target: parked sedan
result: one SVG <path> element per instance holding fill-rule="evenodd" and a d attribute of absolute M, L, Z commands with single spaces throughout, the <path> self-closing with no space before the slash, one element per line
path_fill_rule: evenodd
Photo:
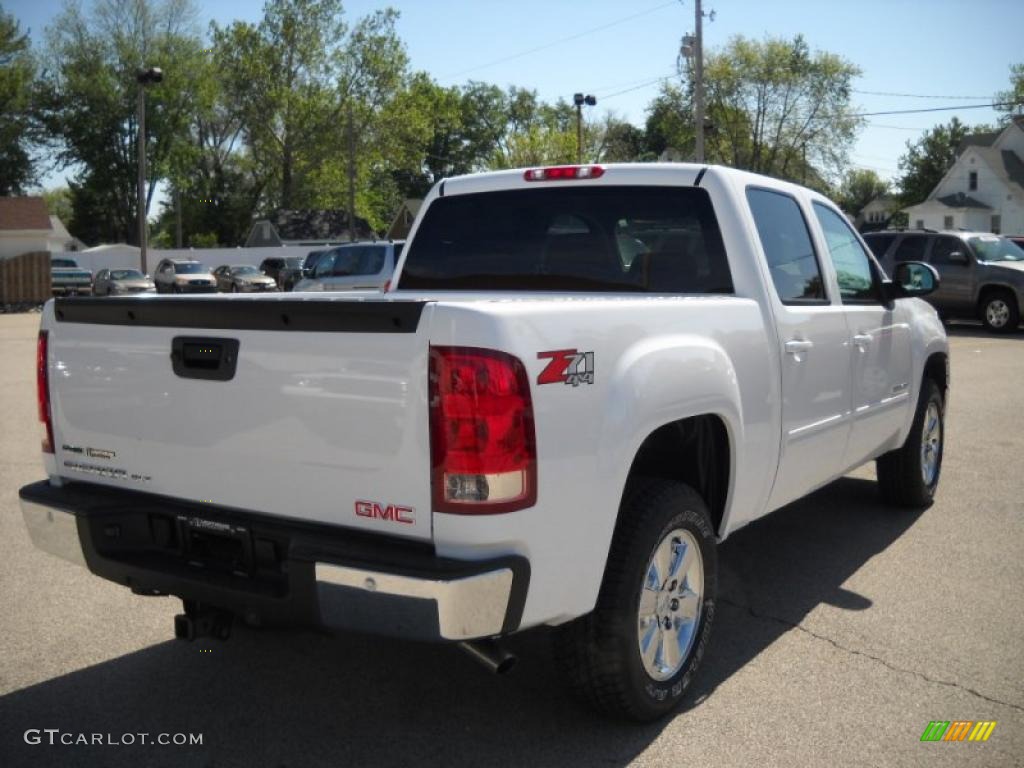
<path fill-rule="evenodd" d="M 213 271 L 218 291 L 229 292 L 265 292 L 278 290 L 277 283 L 273 278 L 266 275 L 253 265 L 222 265 Z"/>
<path fill-rule="evenodd" d="M 103 269 L 95 276 L 93 290 L 94 295 L 100 296 L 136 294 L 141 293 L 156 293 L 156 286 L 152 279 L 142 274 L 139 270 L 131 269 Z"/>

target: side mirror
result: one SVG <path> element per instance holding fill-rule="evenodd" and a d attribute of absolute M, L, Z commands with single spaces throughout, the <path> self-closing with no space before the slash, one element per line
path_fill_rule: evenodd
<path fill-rule="evenodd" d="M 922 297 L 935 291 L 940 286 L 940 276 L 934 267 L 926 263 L 914 261 L 903 261 L 896 265 L 892 281 L 886 284 L 886 290 L 887 298 L 892 299 L 914 297 Z"/>
<path fill-rule="evenodd" d="M 968 263 L 968 258 L 966 254 L 960 251 L 954 251 L 948 254 L 947 258 L 950 264 L 967 265 Z"/>

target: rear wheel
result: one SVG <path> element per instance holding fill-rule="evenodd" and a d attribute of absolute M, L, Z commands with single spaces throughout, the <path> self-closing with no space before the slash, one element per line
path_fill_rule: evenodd
<path fill-rule="evenodd" d="M 1017 329 L 1020 319 L 1019 310 L 1015 296 L 1009 291 L 1000 289 L 986 293 L 981 300 L 979 309 L 982 321 L 988 330 L 997 333 L 1009 333 Z"/>
<path fill-rule="evenodd" d="M 645 478 L 632 484 L 623 503 L 595 611 L 561 628 L 556 638 L 558 657 L 573 689 L 586 703 L 607 714 L 639 721 L 653 720 L 675 709 L 689 685 L 703 656 L 713 620 L 717 582 L 716 539 L 704 500 L 691 488 L 677 482 Z"/>
<path fill-rule="evenodd" d="M 900 506 L 921 508 L 929 506 L 933 501 L 940 477 L 944 440 L 944 403 L 941 390 L 933 380 L 926 378 L 923 382 L 915 417 L 911 430 L 903 446 L 880 457 L 876 463 L 878 482 L 884 500 L 888 503 Z"/>

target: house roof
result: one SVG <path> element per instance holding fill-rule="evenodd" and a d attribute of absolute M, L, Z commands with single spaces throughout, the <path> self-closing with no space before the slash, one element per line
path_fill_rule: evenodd
<path fill-rule="evenodd" d="M 961 140 L 958 146 L 957 154 L 959 155 L 963 153 L 965 149 L 972 146 L 983 147 L 991 147 L 1003 132 L 999 131 L 977 133 L 965 136 Z"/>
<path fill-rule="evenodd" d="M 1001 151 L 1003 167 L 1009 179 L 1024 188 L 1024 163 L 1016 153 L 1010 150 Z"/>
<path fill-rule="evenodd" d="M 100 253 L 109 252 L 140 253 L 140 247 L 123 243 L 116 243 L 114 244 L 103 244 L 85 249 L 83 253 Z"/>
<path fill-rule="evenodd" d="M 991 210 L 989 206 L 961 192 L 935 199 L 939 202 L 951 208 L 967 208 L 986 209 Z"/>
<path fill-rule="evenodd" d="M 31 230 L 48 231 L 52 228 L 45 200 L 41 197 L 0 197 L 0 231 Z"/>
<path fill-rule="evenodd" d="M 278 210 L 270 220 L 282 241 L 328 240 L 335 239 L 347 235 L 349 229 L 347 212 L 340 210 Z M 355 230 L 369 232 L 370 228 L 366 221 L 357 216 L 355 222 Z"/>

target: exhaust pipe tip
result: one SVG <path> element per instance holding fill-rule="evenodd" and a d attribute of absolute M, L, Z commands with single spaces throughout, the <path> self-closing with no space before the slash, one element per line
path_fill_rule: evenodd
<path fill-rule="evenodd" d="M 492 639 L 465 641 L 459 643 L 459 647 L 475 660 L 491 672 L 498 675 L 504 675 L 510 672 L 518 663 L 518 658 L 497 641 Z"/>

